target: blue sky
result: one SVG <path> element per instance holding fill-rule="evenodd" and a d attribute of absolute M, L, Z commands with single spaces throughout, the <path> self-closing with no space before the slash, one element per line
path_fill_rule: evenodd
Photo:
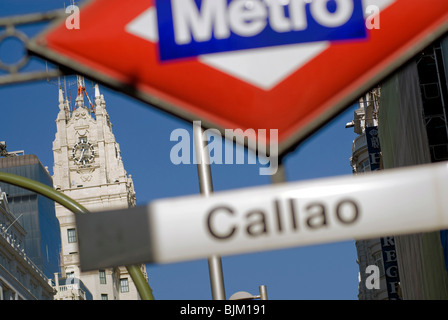
<path fill-rule="evenodd" d="M 258 295 L 258 285 L 266 285 L 269 299 L 281 300 L 322 299 L 357 299 L 359 270 L 356 261 L 357 256 L 354 241 L 343 242 L 232 256 L 222 258 L 226 295 L 228 299 L 236 291 L 246 291 Z M 133 99 L 104 87 L 99 87 L 105 98 L 115 137 L 120 146 L 126 171 L 131 174 L 134 182 L 138 204 L 145 204 L 155 199 L 199 193 L 196 165 L 173 165 L 170 160 L 170 150 L 177 143 L 169 140 L 172 130 L 182 128 L 191 131 L 191 124 L 164 113 Z M 56 130 L 55 120 L 58 112 L 58 92 L 57 79 L 0 87 L 0 140 L 7 142 L 8 151 L 24 150 L 26 154 L 36 154 L 52 175 L 53 165 L 52 145 Z M 286 181 L 295 181 L 340 175 L 351 175 L 351 168 L 349 162 L 354 134 L 352 129 L 346 129 L 345 124 L 353 119 L 353 111 L 358 106 L 351 106 L 343 113 L 321 129 L 285 158 Z M 164 265 L 147 265 L 149 280 L 156 299 L 211 299 L 211 293 L 207 260 L 200 260 Z M 259 164 L 212 165 L 213 186 L 215 191 L 270 184 L 270 176 L 259 176 Z M 0 17 L 62 8 L 72 2 L 67 0 L 0 0 Z M 9 41 L 0 46 L 0 59 L 9 63 L 17 59 L 21 44 L 14 41 Z M 45 69 L 45 64 L 41 60 L 33 58 L 25 70 Z M 23 28 L 28 35 L 35 35 L 45 24 Z M 86 78 L 86 88 L 90 96 L 94 96 L 92 82 Z M 76 89 L 73 83 L 70 87 L 72 99 L 76 97 Z M 73 78 L 67 78 L 68 83 L 73 82 Z"/>

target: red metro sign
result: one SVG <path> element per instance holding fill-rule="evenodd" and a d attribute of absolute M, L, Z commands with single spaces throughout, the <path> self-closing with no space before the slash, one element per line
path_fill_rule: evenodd
<path fill-rule="evenodd" d="M 258 144 L 277 148 L 281 156 L 340 112 L 367 90 L 448 30 L 448 0 L 288 0 L 135 0 L 128 2 L 120 0 L 95 0 L 87 3 L 80 11 L 80 29 L 68 29 L 64 21 L 60 21 L 32 41 L 28 48 L 33 53 L 123 92 L 188 121 L 200 120 L 205 128 L 215 128 L 224 133 L 226 129 L 239 129 L 243 132 L 266 132 L 258 137 Z M 379 25 L 368 28 L 369 17 Z M 273 129 L 279 135 L 273 139 L 269 134 Z"/>

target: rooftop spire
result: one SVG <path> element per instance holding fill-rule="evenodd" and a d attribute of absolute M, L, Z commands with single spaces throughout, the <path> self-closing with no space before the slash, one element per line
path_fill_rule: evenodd
<path fill-rule="evenodd" d="M 60 104 L 63 104 L 64 102 L 63 92 L 62 88 L 59 88 L 59 98 L 58 100 Z"/>
<path fill-rule="evenodd" d="M 93 104 L 92 104 L 88 95 L 86 91 L 85 86 L 84 77 L 79 75 L 77 75 L 77 80 L 78 88 L 77 95 L 75 103 L 75 109 L 78 107 L 85 107 L 84 102 L 84 94 L 85 94 L 89 102 L 90 106 L 92 112 L 95 113 L 95 110 Z"/>
<path fill-rule="evenodd" d="M 95 97 L 96 99 L 100 98 L 100 93 L 98 84 L 95 84 Z"/>

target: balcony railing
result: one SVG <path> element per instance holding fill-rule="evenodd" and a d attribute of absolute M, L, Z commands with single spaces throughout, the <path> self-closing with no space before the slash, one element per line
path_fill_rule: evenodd
<path fill-rule="evenodd" d="M 57 289 L 59 289 L 60 297 L 64 296 L 65 297 L 80 297 L 79 301 L 80 300 L 86 300 L 86 295 L 84 291 L 76 284 L 69 284 L 65 285 L 59 285 Z"/>
<path fill-rule="evenodd" d="M 22 258 L 33 270 L 37 276 L 40 276 L 46 283 L 50 283 L 50 281 L 45 275 L 41 269 L 33 263 L 33 262 L 26 254 L 24 250 L 19 244 L 19 242 L 14 239 L 13 239 L 12 235 L 8 233 L 4 227 L 0 228 L 0 236 L 5 239 L 8 244 L 14 249 L 17 255 L 22 257 Z"/>

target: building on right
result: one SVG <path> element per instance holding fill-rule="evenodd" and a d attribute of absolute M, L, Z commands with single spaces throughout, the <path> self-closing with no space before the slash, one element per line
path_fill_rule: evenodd
<path fill-rule="evenodd" d="M 368 92 L 358 100 L 359 108 L 354 111 L 354 120 L 345 127 L 354 127 L 354 132 L 358 135 L 353 142 L 352 147 L 352 154 L 350 161 L 354 175 L 367 174 L 381 169 L 381 154 L 378 136 L 378 122 L 379 100 L 381 93 L 381 88 L 377 87 Z M 386 282 L 386 275 L 383 260 L 383 256 L 382 239 L 378 238 L 373 239 L 359 240 L 355 242 L 358 257 L 357 261 L 360 270 L 359 275 L 359 289 L 358 298 L 361 300 L 384 300 L 389 299 L 389 293 L 386 287 L 390 286 L 389 290 L 391 296 L 397 295 L 393 298 L 400 299 L 398 292 L 398 281 L 391 283 Z M 375 266 L 379 277 L 377 286 L 372 287 L 373 284 L 370 279 L 369 266 Z M 395 256 L 389 253 L 390 260 L 396 264 Z M 396 272 L 396 268 L 387 270 L 389 275 L 392 271 Z M 391 242 L 394 237 L 390 237 Z"/>
<path fill-rule="evenodd" d="M 353 128 L 358 137 L 353 141 L 351 163 L 354 174 L 374 174 L 373 171 L 444 161 L 448 161 L 448 123 L 447 119 L 448 87 L 448 36 L 435 42 L 417 55 L 407 64 L 379 85 L 368 92 L 359 99 L 359 108 L 354 113 L 354 120 L 346 125 Z M 370 239 L 356 242 L 359 268 L 359 300 L 399 299 L 410 300 L 448 299 L 448 280 L 447 275 L 448 257 L 447 230 L 442 230 L 437 232 L 413 234 L 396 236 L 392 235 L 381 239 Z M 380 278 L 379 288 L 372 287 L 367 269 L 372 265 L 378 266 Z"/>

